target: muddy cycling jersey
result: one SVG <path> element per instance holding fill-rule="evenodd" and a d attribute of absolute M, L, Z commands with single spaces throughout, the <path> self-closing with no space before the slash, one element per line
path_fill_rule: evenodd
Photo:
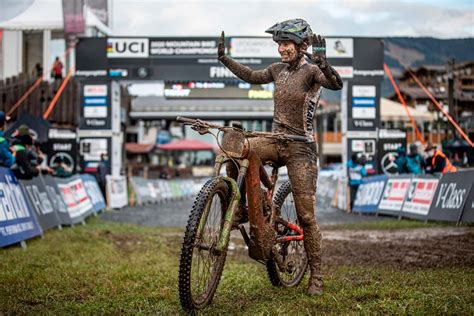
<path fill-rule="evenodd" d="M 324 74 L 319 67 L 304 61 L 295 67 L 291 68 L 289 64 L 280 62 L 271 64 L 266 68 L 262 70 L 254 70 L 241 64 L 227 56 L 221 56 L 220 61 L 238 77 L 247 82 L 253 84 L 266 84 L 271 82 L 275 82 L 274 99 L 274 127 L 272 131 L 305 136 L 310 140 L 314 142 L 313 123 L 314 116 L 318 106 L 321 93 L 321 86 L 334 90 L 339 90 L 341 86 L 340 78 L 332 67 L 328 66 Z"/>

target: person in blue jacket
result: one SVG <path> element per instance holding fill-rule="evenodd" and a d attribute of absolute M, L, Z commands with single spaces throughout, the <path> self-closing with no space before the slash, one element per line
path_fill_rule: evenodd
<path fill-rule="evenodd" d="M 350 206 L 352 210 L 358 187 L 362 182 L 362 178 L 367 176 L 367 171 L 365 167 L 366 161 L 365 156 L 360 157 L 360 160 L 358 159 L 357 154 L 352 154 L 351 159 L 347 162 L 348 174 L 349 178 L 350 198 Z"/>
<path fill-rule="evenodd" d="M 0 110 L 0 166 L 10 168 L 15 162 L 15 158 L 9 148 L 10 146 L 9 140 L 6 137 L 4 133 L 4 129 L 6 120 L 6 116 L 4 112 Z"/>

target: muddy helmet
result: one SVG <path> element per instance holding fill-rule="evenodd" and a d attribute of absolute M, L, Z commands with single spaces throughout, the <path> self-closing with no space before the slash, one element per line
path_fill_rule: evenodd
<path fill-rule="evenodd" d="M 313 34 L 309 24 L 305 20 L 301 19 L 293 19 L 281 22 L 274 25 L 265 31 L 265 32 L 273 35 L 273 41 L 281 41 L 288 40 L 293 42 L 299 45 L 305 40 L 309 40 L 312 35 Z"/>

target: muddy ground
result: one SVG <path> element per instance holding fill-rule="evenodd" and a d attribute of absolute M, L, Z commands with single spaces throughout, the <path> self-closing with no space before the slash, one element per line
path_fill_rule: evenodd
<path fill-rule="evenodd" d="M 323 266 L 355 265 L 374 266 L 391 266 L 403 269 L 449 267 L 474 267 L 474 228 L 454 228 L 456 227 L 389 230 L 335 230 L 323 227 Z M 236 231 L 229 246 L 230 250 L 229 256 L 244 260 L 248 258 L 246 248 L 239 235 Z"/>

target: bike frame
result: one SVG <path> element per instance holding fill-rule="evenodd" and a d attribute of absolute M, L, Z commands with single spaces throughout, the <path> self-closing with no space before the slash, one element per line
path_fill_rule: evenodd
<path fill-rule="evenodd" d="M 298 225 L 285 221 L 279 214 L 279 210 L 273 205 L 273 196 L 275 187 L 277 180 L 278 169 L 274 167 L 270 178 L 257 154 L 249 148 L 245 152 L 244 157 L 237 159 L 228 157 L 224 154 L 220 154 L 216 157 L 214 169 L 214 177 L 219 176 L 222 166 L 228 163 L 237 163 L 239 166 L 239 173 L 236 180 L 228 177 L 222 177 L 228 184 L 231 191 L 231 201 L 223 219 L 223 226 L 216 249 L 216 251 L 221 252 L 226 250 L 230 239 L 230 234 L 236 211 L 239 206 L 242 195 L 247 194 L 248 210 L 250 228 L 250 238 L 242 224 L 239 228 L 246 243 L 249 249 L 249 256 L 257 261 L 264 262 L 271 258 L 274 247 L 277 243 L 284 243 L 292 241 L 298 241 L 303 239 L 303 231 Z M 293 235 L 280 237 L 278 239 L 275 229 L 277 223 L 286 227 L 294 233 Z M 201 221 L 198 231 L 198 234 L 202 233 L 208 214 L 206 213 Z M 264 208 L 263 199 L 266 199 L 266 205 L 271 206 L 271 211 L 265 215 Z M 267 191 L 261 189 L 261 182 Z M 263 197 L 261 193 L 266 193 Z M 279 266 L 282 264 L 278 262 Z"/>

